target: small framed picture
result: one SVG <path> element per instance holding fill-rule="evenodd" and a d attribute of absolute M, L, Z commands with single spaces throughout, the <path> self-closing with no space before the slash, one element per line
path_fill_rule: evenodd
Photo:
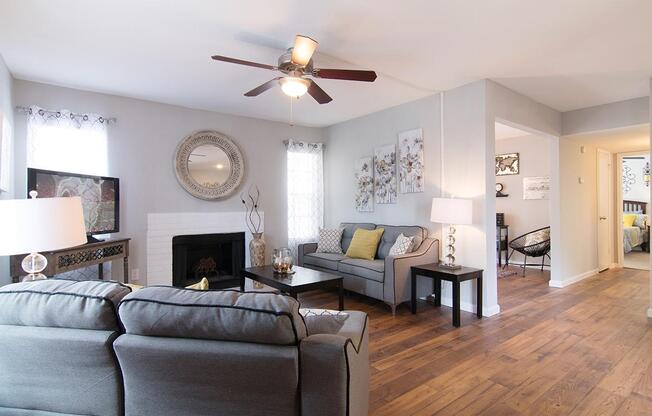
<path fill-rule="evenodd" d="M 519 175 L 519 153 L 509 153 L 505 154 L 496 155 L 495 159 L 496 167 L 496 176 L 515 175 Z"/>

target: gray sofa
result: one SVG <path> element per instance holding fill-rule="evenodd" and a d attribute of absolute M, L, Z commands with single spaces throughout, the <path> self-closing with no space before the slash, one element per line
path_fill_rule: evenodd
<path fill-rule="evenodd" d="M 355 230 L 359 228 L 370 230 L 378 228 L 385 228 L 374 260 L 365 260 L 348 258 L 344 254 L 324 253 L 317 253 L 317 243 L 300 244 L 298 248 L 298 265 L 305 267 L 328 272 L 343 276 L 345 289 L 383 301 L 388 304 L 395 315 L 397 305 L 410 300 L 410 267 L 414 265 L 421 265 L 438 261 L 438 240 L 428 237 L 428 230 L 419 226 L 404 226 L 378 225 L 370 223 L 343 223 L 339 226 L 344 229 L 341 244 L 342 250 L 345 254 L 350 245 Z M 399 256 L 390 256 L 389 252 L 400 233 L 406 236 L 415 236 L 415 251 Z"/>
<path fill-rule="evenodd" d="M 199 291 L 166 287 L 150 287 L 131 293 L 128 287 L 114 282 L 49 279 L 41 281 L 12 284 L 0 289 L 0 415 L 29 415 L 44 416 L 77 415 L 117 416 L 122 415 L 366 415 L 368 407 L 369 372 L 367 315 L 359 312 L 300 314 L 298 301 L 273 293 L 241 293 L 237 291 Z"/>

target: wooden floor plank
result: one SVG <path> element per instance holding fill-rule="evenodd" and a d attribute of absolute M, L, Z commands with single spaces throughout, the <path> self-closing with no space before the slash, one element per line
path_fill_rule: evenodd
<path fill-rule="evenodd" d="M 418 313 L 413 316 L 404 304 L 393 317 L 384 303 L 354 294 L 347 294 L 345 308 L 366 311 L 370 318 L 370 415 L 525 415 L 538 414 L 583 416 L 590 415 L 652 414 L 652 328 L 645 316 L 649 300 L 649 272 L 627 269 L 614 269 L 589 278 L 563 289 L 549 288 L 549 273 L 528 269 L 525 277 L 518 275 L 498 279 L 499 302 L 502 312 L 496 316 L 479 320 L 472 313 L 462 312 L 462 327 L 456 328 L 451 325 L 451 309 L 444 306 L 437 308 L 423 302 L 418 303 Z M 312 292 L 299 297 L 304 307 L 336 308 L 336 298 L 332 292 Z"/>

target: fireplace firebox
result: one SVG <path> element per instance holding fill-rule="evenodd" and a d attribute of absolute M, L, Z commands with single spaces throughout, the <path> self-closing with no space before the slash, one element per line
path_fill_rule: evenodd
<path fill-rule="evenodd" d="M 203 234 L 195 235 L 182 235 L 173 237 L 172 241 L 173 251 L 173 285 L 177 287 L 184 287 L 196 283 L 205 277 L 209 282 L 210 289 L 219 289 L 238 286 L 241 273 L 245 263 L 245 236 L 243 231 L 238 233 Z"/>

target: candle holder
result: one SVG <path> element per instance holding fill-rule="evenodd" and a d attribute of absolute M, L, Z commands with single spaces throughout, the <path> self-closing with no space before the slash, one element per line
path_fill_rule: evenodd
<path fill-rule="evenodd" d="M 292 269 L 293 265 L 293 261 L 291 251 L 287 248 L 280 248 L 278 249 L 274 249 L 272 259 L 272 265 L 274 272 L 281 274 L 291 274 L 295 272 Z"/>

